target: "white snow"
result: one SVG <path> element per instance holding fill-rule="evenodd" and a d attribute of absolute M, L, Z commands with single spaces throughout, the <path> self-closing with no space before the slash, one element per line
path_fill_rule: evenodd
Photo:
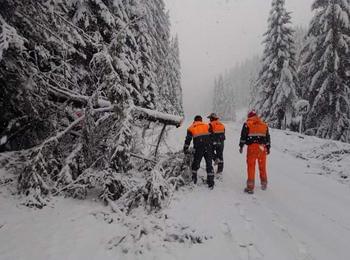
<path fill-rule="evenodd" d="M 141 112 L 155 119 L 166 121 L 170 123 L 170 122 L 174 124 L 181 125 L 184 119 L 183 117 L 160 112 L 158 111 L 144 108 L 135 106 L 133 110 Z"/>
<path fill-rule="evenodd" d="M 0 24 L 1 28 L 0 39 L 0 61 L 2 60 L 4 51 L 5 51 L 12 45 L 17 49 L 21 50 L 25 49 L 24 44 L 24 42 L 27 40 L 18 34 L 16 29 L 8 24 L 6 22 L 0 14 Z"/>
<path fill-rule="evenodd" d="M 267 191 L 261 191 L 258 185 L 254 195 L 243 194 L 246 177 L 245 155 L 238 154 L 238 144 L 241 124 L 230 124 L 227 128 L 227 137 L 225 149 L 225 168 L 222 180 L 217 180 L 215 189 L 211 191 L 203 184 L 186 188 L 174 194 L 173 202 L 163 212 L 153 216 L 144 214 L 142 210 L 138 210 L 132 217 L 117 215 L 100 203 L 89 200 L 82 201 L 60 198 L 54 199 L 52 204 L 42 210 L 30 209 L 20 205 L 18 200 L 8 191 L 15 188 L 2 182 L 6 173 L 0 169 L 0 259 L 182 259 L 244 259 L 289 260 L 304 259 L 327 260 L 332 259 L 349 260 L 350 252 L 347 244 L 350 239 L 350 184 L 348 180 L 350 163 L 350 145 L 296 134 L 291 132 L 271 130 L 272 148 L 268 163 L 269 187 Z M 181 149 L 188 125 L 184 124 L 182 128 L 171 130 L 168 143 L 175 149 Z M 181 243 L 173 241 L 176 236 L 188 235 L 188 233 L 207 238 L 201 244 Z M 204 177 L 204 169 L 198 173 Z"/>
<path fill-rule="evenodd" d="M 7 143 L 7 136 L 5 135 L 6 136 L 2 136 L 0 140 L 0 145 L 3 145 Z"/>

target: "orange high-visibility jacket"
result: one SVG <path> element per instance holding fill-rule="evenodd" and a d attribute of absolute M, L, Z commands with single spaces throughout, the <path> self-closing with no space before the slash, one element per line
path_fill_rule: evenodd
<path fill-rule="evenodd" d="M 193 138 L 194 147 L 205 146 L 209 144 L 209 139 L 210 135 L 209 128 L 208 124 L 202 122 L 196 121 L 188 128 L 185 143 L 185 147 L 189 147 L 192 140 Z"/>
<path fill-rule="evenodd" d="M 200 136 L 209 135 L 209 126 L 206 124 L 205 123 L 196 121 L 188 128 L 188 132 L 190 132 L 193 138 L 199 137 Z"/>
<path fill-rule="evenodd" d="M 259 136 L 266 137 L 268 131 L 268 127 L 266 123 L 261 120 L 258 117 L 254 116 L 256 117 L 249 118 L 246 122 L 248 129 L 248 137 L 251 136 L 249 137 Z"/>
<path fill-rule="evenodd" d="M 249 118 L 243 126 L 241 134 L 240 145 L 242 148 L 245 144 L 248 145 L 255 143 L 261 144 L 265 144 L 268 149 L 270 149 L 271 144 L 270 140 L 270 136 L 269 132 L 268 125 L 264 122 L 257 116 L 256 116 Z"/>
<path fill-rule="evenodd" d="M 209 123 L 209 130 L 211 134 L 212 132 L 212 138 L 214 142 L 221 142 L 225 140 L 225 128 L 224 124 L 223 124 L 218 120 L 214 120 Z"/>

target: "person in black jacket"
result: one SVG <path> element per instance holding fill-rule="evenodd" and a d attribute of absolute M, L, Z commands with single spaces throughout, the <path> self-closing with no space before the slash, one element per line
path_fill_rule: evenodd
<path fill-rule="evenodd" d="M 194 160 L 192 164 L 192 179 L 195 184 L 197 183 L 197 172 L 200 167 L 200 164 L 203 157 L 205 158 L 206 163 L 207 179 L 207 183 L 210 189 L 214 187 L 214 174 L 212 164 L 212 152 L 210 135 L 209 128 L 208 124 L 204 123 L 201 116 L 196 116 L 192 125 L 188 128 L 184 146 L 183 150 L 186 154 L 193 139 L 193 143 L 195 151 L 194 156 Z"/>
<path fill-rule="evenodd" d="M 224 124 L 219 121 L 219 117 L 214 113 L 212 113 L 207 117 L 210 119 L 209 128 L 211 135 L 213 154 L 213 159 L 215 163 L 218 167 L 217 172 L 218 174 L 223 172 L 224 164 L 224 159 L 223 155 L 224 147 L 224 143 L 226 138 L 225 135 L 225 128 Z"/>

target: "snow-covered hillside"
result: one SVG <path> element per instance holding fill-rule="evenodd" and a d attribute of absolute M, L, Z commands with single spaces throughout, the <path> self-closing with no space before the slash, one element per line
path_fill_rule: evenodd
<path fill-rule="evenodd" d="M 345 260 L 350 259 L 350 251 L 347 246 L 350 238 L 350 172 L 350 145 L 282 131 L 272 130 L 272 149 L 268 164 L 269 174 L 269 189 L 262 192 L 258 187 L 254 195 L 243 194 L 246 177 L 245 156 L 238 154 L 238 143 L 241 125 L 237 124 L 229 124 L 225 150 L 225 167 L 223 178 L 216 181 L 216 188 L 210 192 L 204 184 L 184 188 L 175 194 L 171 203 L 165 210 L 155 215 L 146 215 L 142 209 L 137 210 L 130 216 L 126 216 L 121 213 L 112 213 L 111 209 L 103 206 L 100 202 L 87 199 L 83 201 L 60 198 L 55 198 L 50 205 L 41 210 L 30 209 L 21 205 L 16 197 L 14 184 L 8 179 L 14 177 L 0 169 L 0 259 L 214 259 L 253 259 L 282 260 L 286 259 Z M 170 132 L 168 143 L 174 150 L 182 148 L 185 131 L 184 127 Z M 199 173 L 204 176 L 204 169 Z"/>

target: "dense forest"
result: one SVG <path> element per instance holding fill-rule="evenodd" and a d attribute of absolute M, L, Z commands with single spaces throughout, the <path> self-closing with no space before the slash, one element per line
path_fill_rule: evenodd
<path fill-rule="evenodd" d="M 245 65 L 243 74 L 238 66 L 220 81 L 221 75 L 215 84 L 214 107 L 223 117 L 227 117 L 217 105 L 220 96 L 227 96 L 232 94 L 234 98 L 226 98 L 237 102 L 244 102 L 243 107 L 256 110 L 262 118 L 268 122 L 271 127 L 282 129 L 300 130 L 306 134 L 313 135 L 323 138 L 350 142 L 350 98 L 349 75 L 350 66 L 348 62 L 350 38 L 349 30 L 350 10 L 350 2 L 341 0 L 329 1 L 315 0 L 312 6 L 314 14 L 308 30 L 293 26 L 291 19 L 293 14 L 286 10 L 285 0 L 273 0 L 268 20 L 268 28 L 264 36 L 264 50 L 259 64 L 254 67 Z M 222 83 L 227 87 L 217 87 Z M 246 89 L 244 92 L 240 91 L 242 87 Z"/>
<path fill-rule="evenodd" d="M 119 198 L 136 185 L 131 185 L 122 181 L 120 176 L 136 169 L 137 165 L 132 157 L 134 153 L 148 155 L 154 153 L 154 148 L 150 147 L 143 141 L 148 132 L 154 133 L 160 127 L 155 121 L 160 118 L 163 123 L 177 124 L 183 114 L 181 81 L 178 40 L 170 34 L 170 24 L 163 0 L 64 0 L 60 1 L 46 0 L 28 0 L 22 1 L 0 0 L 0 112 L 0 151 L 11 151 L 28 149 L 28 160 L 18 179 L 19 191 L 29 196 L 28 205 L 41 206 L 45 205 L 45 195 L 65 192 L 75 196 L 84 196 L 91 187 L 101 189 L 101 197 L 106 201 Z M 148 193 L 163 195 L 165 188 L 161 191 L 147 180 L 139 185 L 141 191 L 146 184 Z M 146 192 L 127 196 L 137 198 Z M 150 196 L 149 202 L 157 200 Z M 152 160 L 146 161 L 152 164 Z"/>

